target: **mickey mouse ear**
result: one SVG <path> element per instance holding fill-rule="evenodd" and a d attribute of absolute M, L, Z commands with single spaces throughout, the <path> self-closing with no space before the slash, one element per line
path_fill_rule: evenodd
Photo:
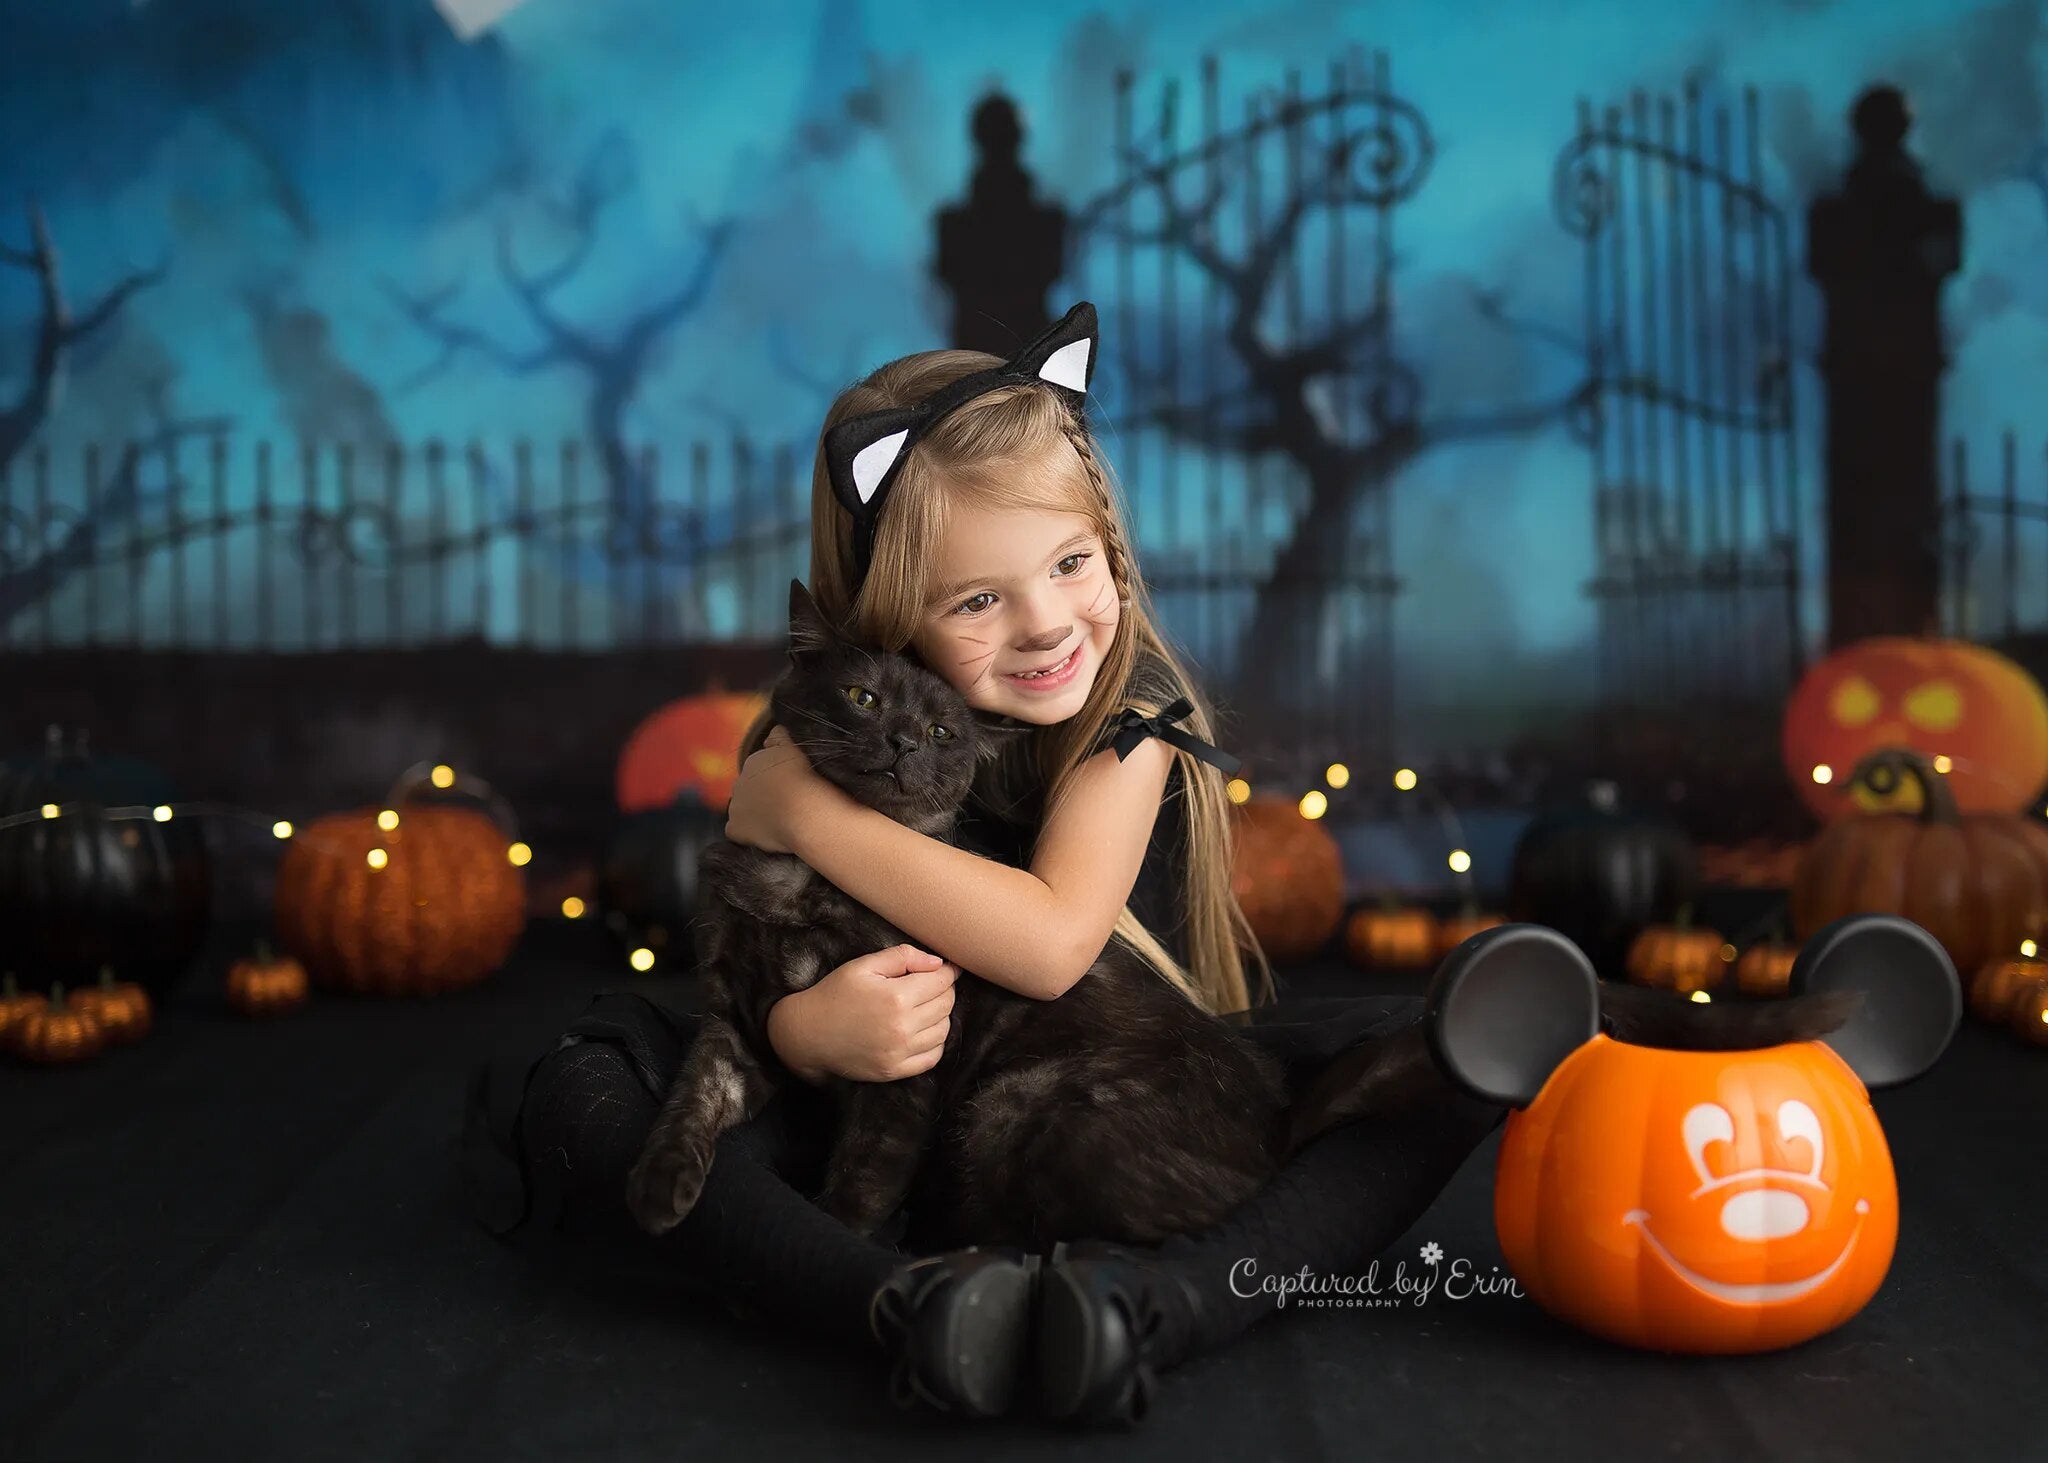
<path fill-rule="evenodd" d="M 1467 940 L 1444 959 L 1432 981 L 1428 1004 L 1429 1040 L 1439 1066 L 1454 1081 L 1481 1100 L 1524 1107 L 1534 1100 L 1560 1062 L 1599 1031 L 1599 983 L 1589 960 L 1573 942 L 1556 930 L 1533 924 L 1503 925 Z"/>
<path fill-rule="evenodd" d="M 1923 1073 L 1941 1056 L 1961 1021 L 1961 992 L 1953 964 L 1940 942 L 1920 925 L 1894 915 L 1858 915 L 1838 920 L 1819 931 L 1802 949 L 1787 980 L 1790 994 L 1841 988 L 1860 991 L 1863 998 L 1856 1012 L 1838 1029 L 1822 1038 L 1871 1089 L 1901 1084 Z"/>

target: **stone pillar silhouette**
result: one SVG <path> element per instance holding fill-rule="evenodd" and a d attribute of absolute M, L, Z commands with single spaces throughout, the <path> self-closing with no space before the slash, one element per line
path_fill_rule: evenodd
<path fill-rule="evenodd" d="M 1045 302 L 1046 289 L 1064 272 L 1067 215 L 1061 207 L 1033 199 L 1031 177 L 1018 162 L 1023 133 L 1015 105 L 1002 94 L 990 94 L 975 108 L 971 128 L 978 156 L 967 203 L 942 209 L 937 217 L 935 273 L 953 296 L 952 345 L 1006 357 L 1052 323 Z"/>
<path fill-rule="evenodd" d="M 1894 87 L 1878 84 L 1861 95 L 1850 116 L 1860 147 L 1838 193 L 1816 200 L 1809 212 L 1808 270 L 1826 296 L 1826 334 L 1821 358 L 1826 414 L 1825 456 L 1829 648 L 1876 634 L 1928 635 L 1939 628 L 1941 514 L 1938 445 L 1940 378 L 1948 363 L 1941 336 L 1940 291 L 1960 262 L 1961 216 L 1956 200 L 1932 196 L 1903 144 L 1912 119 L 1904 95 Z"/>

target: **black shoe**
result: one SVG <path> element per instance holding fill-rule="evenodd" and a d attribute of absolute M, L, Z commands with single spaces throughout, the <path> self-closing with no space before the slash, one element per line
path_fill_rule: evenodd
<path fill-rule="evenodd" d="M 1037 1358 L 1041 1409 L 1047 1417 L 1091 1424 L 1133 1424 L 1146 1415 L 1158 1374 L 1185 1356 L 1201 1312 L 1200 1296 L 1183 1277 L 1134 1250 L 1106 1242 L 1084 1241 L 1057 1245 L 1040 1278 L 1037 1318 Z"/>
<path fill-rule="evenodd" d="M 1012 1247 L 973 1247 L 918 1259 L 899 1268 L 876 1292 L 869 1308 L 869 1326 L 891 1359 L 890 1397 L 899 1407 L 912 1408 L 922 1402 L 946 1412 L 973 1417 L 992 1417 L 1008 1411 L 1013 1401 L 1029 1335 L 1040 1257 Z"/>

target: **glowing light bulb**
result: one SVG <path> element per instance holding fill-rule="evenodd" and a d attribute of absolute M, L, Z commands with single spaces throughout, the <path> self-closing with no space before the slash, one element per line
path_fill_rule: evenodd
<path fill-rule="evenodd" d="M 1951 772 L 1954 764 L 1951 758 L 1945 754 L 1937 754 L 1932 759 L 1933 770 L 1939 774 L 1946 775 Z"/>
<path fill-rule="evenodd" d="M 395 810 L 387 809 L 379 812 L 376 822 L 379 828 L 384 831 L 389 832 L 397 829 L 400 821 L 399 815 Z"/>
<path fill-rule="evenodd" d="M 1470 870 L 1471 860 L 1469 853 L 1462 849 L 1455 849 L 1450 852 L 1447 861 L 1449 867 L 1453 872 L 1462 874 Z"/>
<path fill-rule="evenodd" d="M 452 787 L 455 780 L 454 770 L 450 766 L 444 764 L 433 767 L 430 777 L 433 787 L 445 789 Z"/>
<path fill-rule="evenodd" d="M 1242 804 L 1248 801 L 1251 794 L 1250 784 L 1244 778 L 1232 778 L 1227 785 L 1227 793 L 1231 801 L 1236 804 Z"/>
<path fill-rule="evenodd" d="M 1413 790 L 1417 784 L 1417 775 L 1412 769 L 1402 768 L 1395 773 L 1393 780 L 1397 789 L 1404 791 Z"/>
<path fill-rule="evenodd" d="M 1711 1002 L 1711 996 L 1706 990 L 1697 990 L 1692 992 L 1690 998 L 1693 1002 L 1703 1004 Z"/>
<path fill-rule="evenodd" d="M 1326 773 L 1326 780 L 1331 788 L 1341 789 L 1347 786 L 1350 779 L 1350 773 L 1348 767 L 1341 762 L 1331 764 Z"/>
<path fill-rule="evenodd" d="M 581 917 L 585 912 L 586 907 L 584 902 L 580 897 L 570 896 L 564 899 L 561 906 L 561 911 L 565 918 L 574 920 Z"/>
<path fill-rule="evenodd" d="M 167 805 L 157 805 L 152 812 L 153 819 L 161 824 L 172 820 L 173 814 L 172 808 Z"/>
<path fill-rule="evenodd" d="M 1821 785 L 1829 784 L 1833 778 L 1833 770 L 1828 764 L 1818 764 L 1812 770 L 1811 776 L 1814 783 Z"/>
<path fill-rule="evenodd" d="M 629 957 L 629 963 L 634 970 L 642 972 L 650 970 L 655 962 L 655 954 L 650 948 L 640 947 L 632 951 Z"/>
<path fill-rule="evenodd" d="M 2037 943 L 2031 939 L 2024 939 L 2020 945 L 2020 952 L 2023 958 L 2031 959 L 2035 957 L 2038 951 Z"/>
<path fill-rule="evenodd" d="M 59 807 L 55 804 L 43 804 L 41 810 L 42 817 L 47 820 L 56 819 L 59 815 Z"/>
<path fill-rule="evenodd" d="M 293 826 L 288 820 L 279 820 L 273 824 L 272 831 L 274 837 L 280 840 L 285 840 L 291 838 L 294 831 Z"/>
<path fill-rule="evenodd" d="M 1300 799 L 1299 808 L 1303 817 L 1312 820 L 1321 818 L 1327 810 L 1327 797 L 1319 790 L 1310 790 Z"/>
<path fill-rule="evenodd" d="M 508 860 L 515 866 L 523 867 L 531 862 L 532 852 L 529 846 L 523 842 L 514 842 L 508 849 L 507 854 Z"/>
<path fill-rule="evenodd" d="M 382 848 L 372 848 L 367 855 L 367 863 L 372 870 L 382 870 L 388 865 L 389 859 L 387 851 Z"/>
<path fill-rule="evenodd" d="M 1719 957 L 1725 963 L 1733 963 L 1738 957 L 1738 952 L 1732 943 L 1724 943 L 1720 948 Z"/>

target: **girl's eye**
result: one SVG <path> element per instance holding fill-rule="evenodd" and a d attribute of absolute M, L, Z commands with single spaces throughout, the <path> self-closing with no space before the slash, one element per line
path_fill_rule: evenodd
<path fill-rule="evenodd" d="M 1084 562 L 1093 555 L 1086 552 L 1078 552 L 1064 558 L 1059 562 L 1061 566 L 1078 561 Z M 1068 578 L 1080 573 L 1080 567 L 1078 566 L 1071 570 L 1062 570 Z"/>
<path fill-rule="evenodd" d="M 981 609 L 972 608 L 978 600 L 993 600 L 993 595 L 985 591 L 976 594 L 956 607 L 955 613 L 977 614 L 981 612 Z"/>
<path fill-rule="evenodd" d="M 878 699 L 872 691 L 860 686 L 848 686 L 843 688 L 844 693 L 852 704 L 861 709 L 869 709 L 875 705 Z"/>
<path fill-rule="evenodd" d="M 951 739 L 953 734 L 949 729 L 940 724 L 932 724 L 928 729 L 934 740 L 943 742 Z"/>

